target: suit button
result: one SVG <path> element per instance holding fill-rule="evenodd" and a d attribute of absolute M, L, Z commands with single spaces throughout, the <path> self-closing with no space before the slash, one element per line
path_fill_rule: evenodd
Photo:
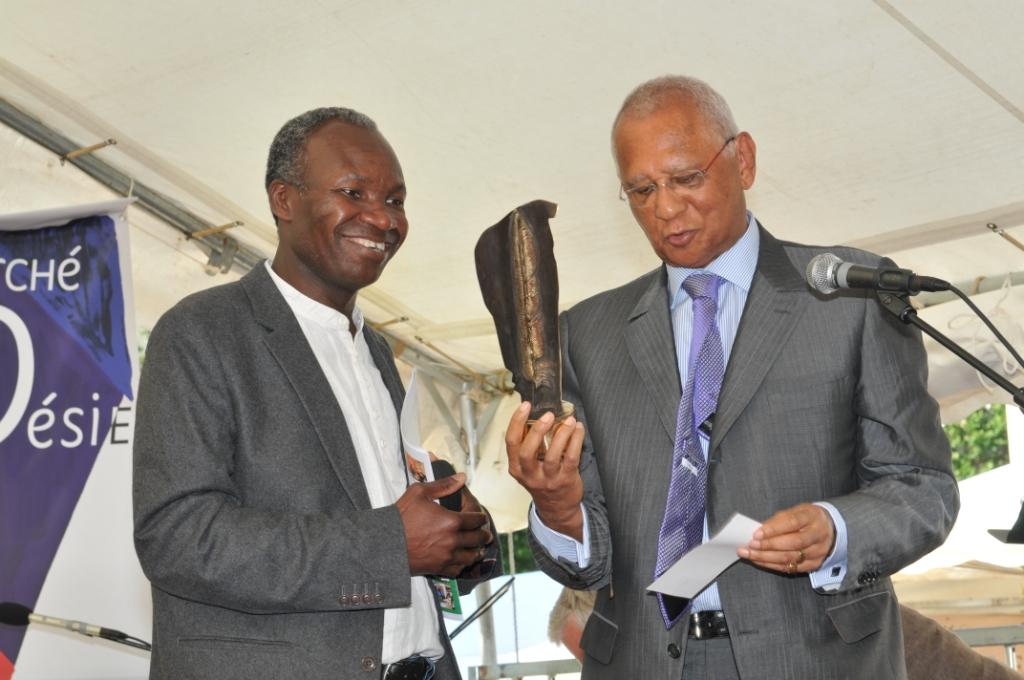
<path fill-rule="evenodd" d="M 375 598 L 377 603 L 382 603 L 385 599 L 383 594 L 379 593 L 378 592 L 375 596 Z"/>
<path fill-rule="evenodd" d="M 670 657 L 674 659 L 678 659 L 681 655 L 681 651 L 679 647 L 674 643 L 670 643 L 667 648 L 667 652 Z"/>
<path fill-rule="evenodd" d="M 363 671 L 370 672 L 376 669 L 377 665 L 375 659 L 369 656 L 364 656 L 361 660 L 361 667 Z"/>
<path fill-rule="evenodd" d="M 364 594 L 362 597 L 362 602 L 365 604 L 369 604 L 371 601 L 371 596 L 368 594 Z"/>
<path fill-rule="evenodd" d="M 342 606 L 348 606 L 349 602 L 349 598 L 347 595 L 343 595 L 338 598 L 338 603 Z"/>

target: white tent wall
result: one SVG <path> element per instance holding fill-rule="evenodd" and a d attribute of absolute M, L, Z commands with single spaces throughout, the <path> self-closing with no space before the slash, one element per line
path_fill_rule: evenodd
<path fill-rule="evenodd" d="M 500 366 L 497 344 L 476 285 L 470 249 L 479 233 L 515 206 L 538 197 L 561 206 L 553 225 L 563 307 L 636 276 L 657 264 L 618 193 L 608 146 L 609 125 L 624 94 L 644 78 L 670 71 L 689 71 L 715 84 L 732 104 L 737 120 L 758 142 L 759 175 L 749 200 L 757 216 L 779 237 L 805 242 L 870 244 L 920 272 L 958 281 L 1024 269 L 1021 254 L 984 229 L 987 218 L 1024 240 L 1024 153 L 1024 45 L 1015 28 L 1024 24 L 1024 5 L 1008 0 L 968 5 L 910 0 L 862 2 L 686 3 L 474 3 L 463 1 L 389 6 L 352 0 L 329 4 L 303 0 L 285 5 L 195 2 L 81 3 L 53 0 L 7 7 L 0 29 L 0 90 L 5 98 L 84 145 L 114 136 L 119 144 L 98 152 L 126 172 L 181 202 L 210 223 L 245 222 L 233 235 L 267 253 L 275 236 L 261 183 L 268 141 L 286 119 L 315 105 L 351 105 L 374 116 L 400 156 L 409 188 L 410 237 L 379 283 L 362 297 L 381 306 L 380 321 L 406 317 L 389 329 L 410 345 L 430 341 L 475 371 L 486 373 Z"/>
<path fill-rule="evenodd" d="M 182 233 L 133 205 L 128 211 L 128 218 L 132 228 L 130 238 L 136 322 L 140 329 L 151 329 L 159 317 L 182 297 L 206 287 L 238 278 L 239 272 L 235 271 L 211 277 L 203 272 L 208 257 L 199 247 L 188 242 Z M 9 128 L 0 126 L 0 211 L 7 213 L 25 212 L 58 206 L 94 203 L 120 197 L 70 164 L 62 164 L 54 154 Z"/>

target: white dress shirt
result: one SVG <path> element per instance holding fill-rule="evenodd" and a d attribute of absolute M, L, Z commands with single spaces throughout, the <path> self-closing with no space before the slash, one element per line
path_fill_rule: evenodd
<path fill-rule="evenodd" d="M 402 455 L 398 419 L 391 397 L 375 364 L 363 334 L 363 316 L 358 308 L 353 309 L 352 322 L 357 332 L 351 333 L 349 319 L 342 313 L 305 296 L 277 275 L 267 260 L 267 270 L 293 312 L 324 374 L 341 409 L 354 446 L 372 507 L 378 508 L 394 504 L 408 486 L 407 470 Z M 386 664 L 417 654 L 436 659 L 444 655 L 439 636 L 439 626 L 431 586 L 426 577 L 411 577 L 411 607 L 384 609 L 382 663 Z"/>

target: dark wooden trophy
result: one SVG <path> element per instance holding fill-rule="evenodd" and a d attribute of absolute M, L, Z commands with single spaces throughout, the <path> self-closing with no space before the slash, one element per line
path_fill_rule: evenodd
<path fill-rule="evenodd" d="M 530 421 L 535 421 L 548 411 L 553 412 L 558 420 L 566 419 L 573 411 L 572 404 L 562 401 L 561 378 L 561 359 L 558 326 L 558 282 L 549 219 L 555 216 L 557 204 L 536 200 L 516 208 L 496 224 L 486 229 L 476 243 L 475 256 L 478 277 L 484 301 L 494 320 L 505 367 L 512 373 L 514 385 L 521 398 L 531 403 Z"/>

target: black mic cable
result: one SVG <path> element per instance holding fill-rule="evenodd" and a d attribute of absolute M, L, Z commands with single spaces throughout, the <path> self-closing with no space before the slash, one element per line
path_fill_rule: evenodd
<path fill-rule="evenodd" d="M 807 265 L 805 276 L 807 282 L 813 290 L 828 295 L 843 289 L 861 288 L 893 293 L 900 295 L 913 295 L 923 291 L 932 292 L 951 291 L 963 301 L 980 319 L 1012 356 L 1020 368 L 1024 369 L 1024 360 L 1003 335 L 970 298 L 954 285 L 937 278 L 917 275 L 908 269 L 879 267 L 872 267 L 845 262 L 832 253 L 824 253 L 814 256 Z"/>

